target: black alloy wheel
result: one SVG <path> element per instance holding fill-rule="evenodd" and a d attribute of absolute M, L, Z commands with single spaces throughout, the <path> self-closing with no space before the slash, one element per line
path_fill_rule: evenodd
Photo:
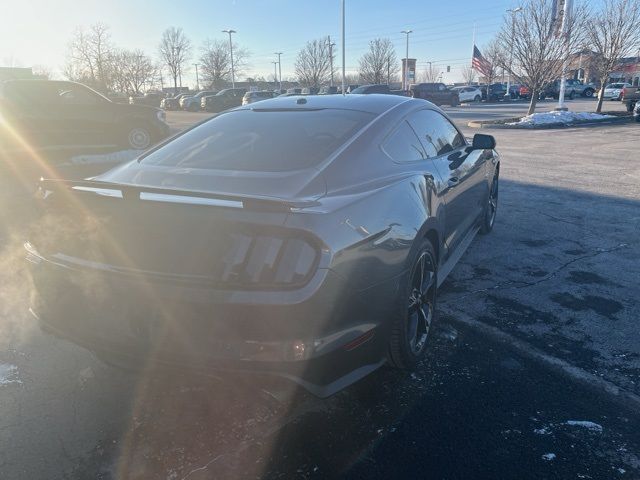
<path fill-rule="evenodd" d="M 498 205 L 499 185 L 498 176 L 497 173 L 492 182 L 491 188 L 489 193 L 487 202 L 480 231 L 480 233 L 485 234 L 489 233 L 492 229 L 494 225 L 497 212 Z"/>
<path fill-rule="evenodd" d="M 399 312 L 395 321 L 390 341 L 390 360 L 392 365 L 397 368 L 410 370 L 414 368 L 424 356 L 430 332 L 436 313 L 437 281 L 437 270 L 434 250 L 430 242 L 425 238 L 416 254 L 404 288 L 400 292 Z"/>

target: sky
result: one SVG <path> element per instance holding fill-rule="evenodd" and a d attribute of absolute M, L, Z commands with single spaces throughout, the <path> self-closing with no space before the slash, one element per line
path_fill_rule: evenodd
<path fill-rule="evenodd" d="M 131 49 L 138 48 L 153 56 L 157 56 L 157 47 L 163 31 L 170 26 L 181 27 L 194 46 L 189 68 L 183 76 L 183 84 L 195 84 L 195 67 L 201 44 L 206 39 L 229 39 L 221 30 L 235 29 L 234 42 L 250 51 L 246 76 L 273 76 L 274 51 L 282 51 L 282 79 L 293 77 L 293 63 L 298 52 L 307 41 L 329 35 L 337 45 L 337 63 L 341 65 L 341 0 L 324 0 L 317 2 L 298 0 L 157 0 L 153 3 L 145 0 L 0 0 L 0 10 L 11 18 L 0 27 L 0 66 L 46 66 L 56 77 L 60 77 L 74 29 L 101 21 L 110 27 L 112 41 L 119 47 Z M 387 37 L 393 42 L 399 59 L 405 56 L 406 36 L 400 32 L 406 29 L 413 30 L 409 38 L 409 57 L 417 59 L 418 75 L 430 62 L 442 72 L 444 82 L 460 81 L 460 70 L 470 62 L 473 33 L 476 24 L 476 43 L 481 47 L 490 40 L 500 28 L 507 9 L 517 6 L 517 0 L 458 0 L 454 2 L 403 0 L 346 0 L 346 70 L 356 72 L 359 58 L 366 51 L 369 41 L 377 37 Z M 446 66 L 451 66 L 451 73 L 446 73 Z"/>

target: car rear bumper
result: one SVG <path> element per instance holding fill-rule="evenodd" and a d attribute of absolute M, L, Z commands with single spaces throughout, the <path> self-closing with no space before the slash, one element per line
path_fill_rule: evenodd
<path fill-rule="evenodd" d="M 136 367 L 151 361 L 196 370 L 234 370 L 281 375 L 297 382 L 319 397 L 328 396 L 380 366 L 385 360 L 389 312 L 364 299 L 363 294 L 350 292 L 347 280 L 326 269 L 320 269 L 306 286 L 293 291 L 220 291 L 200 285 L 181 286 L 140 279 L 135 280 L 101 274 L 89 279 L 75 270 L 42 259 L 32 263 L 32 275 L 35 288 L 31 309 L 45 330 L 85 347 L 113 363 Z"/>

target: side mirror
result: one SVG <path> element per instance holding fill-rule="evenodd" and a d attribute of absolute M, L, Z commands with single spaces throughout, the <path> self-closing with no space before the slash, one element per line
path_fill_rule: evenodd
<path fill-rule="evenodd" d="M 481 134 L 475 134 L 472 141 L 472 150 L 491 150 L 495 148 L 496 144 L 495 138 L 491 135 Z"/>

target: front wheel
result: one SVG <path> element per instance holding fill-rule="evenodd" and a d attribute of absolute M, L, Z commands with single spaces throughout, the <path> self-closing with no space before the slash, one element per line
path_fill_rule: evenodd
<path fill-rule="evenodd" d="M 573 100 L 575 95 L 574 92 L 575 91 L 571 91 L 568 97 L 571 100 Z"/>
<path fill-rule="evenodd" d="M 497 212 L 499 187 L 499 179 L 497 173 L 494 177 L 485 207 L 482 221 L 480 231 L 481 234 L 488 234 L 492 230 L 495 220 Z"/>
<path fill-rule="evenodd" d="M 585 97 L 589 98 L 593 97 L 594 93 L 594 90 L 592 89 L 586 89 L 583 94 Z"/>
<path fill-rule="evenodd" d="M 474 98 L 474 102 L 476 103 L 480 103 L 481 101 L 481 97 L 480 95 L 476 95 Z"/>
<path fill-rule="evenodd" d="M 390 363 L 396 368 L 409 370 L 414 369 L 424 356 L 429 335 L 436 313 L 437 281 L 437 264 L 434 249 L 429 240 L 423 239 L 412 258 L 411 265 L 408 275 L 401 285 L 397 306 L 397 311 L 390 339 L 389 348 Z"/>

